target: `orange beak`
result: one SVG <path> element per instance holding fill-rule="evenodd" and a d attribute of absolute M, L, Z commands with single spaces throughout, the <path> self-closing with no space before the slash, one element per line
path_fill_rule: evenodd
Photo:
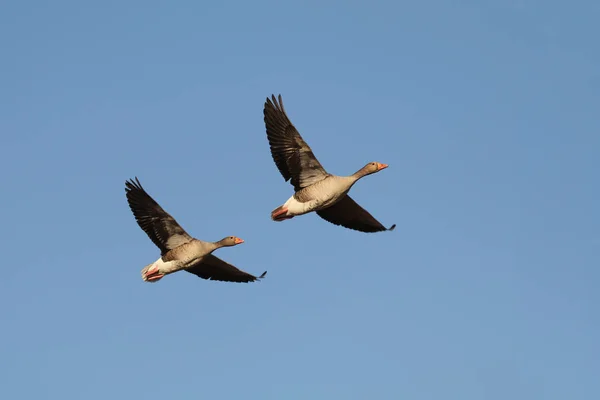
<path fill-rule="evenodd" d="M 245 243 L 244 242 L 244 240 L 240 238 L 235 237 L 237 238 L 234 239 L 234 243 L 237 244 Z"/>
<path fill-rule="evenodd" d="M 378 169 L 377 167 L 378 172 L 380 170 L 382 170 L 388 167 L 388 164 L 386 164 L 378 163 Z"/>

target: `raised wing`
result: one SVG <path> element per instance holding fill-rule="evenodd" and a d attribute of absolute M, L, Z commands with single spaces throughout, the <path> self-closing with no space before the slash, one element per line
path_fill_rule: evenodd
<path fill-rule="evenodd" d="M 267 136 L 270 146 L 272 156 L 277 167 L 286 181 L 291 179 L 291 183 L 296 191 L 313 184 L 325 178 L 328 174 L 316 158 L 311 149 L 301 136 L 289 119 L 284 109 L 281 94 L 278 102 L 273 94 L 272 99 L 267 98 L 264 108 L 264 119 L 266 127 Z"/>
<path fill-rule="evenodd" d="M 185 270 L 201 278 L 209 280 L 214 280 L 228 282 L 236 282 L 247 283 L 262 279 L 266 275 L 266 271 L 258 277 L 257 277 L 239 269 L 211 254 L 210 254 L 203 258 L 202 262 L 197 264 Z"/>
<path fill-rule="evenodd" d="M 330 207 L 317 211 L 318 215 L 325 220 L 336 225 L 355 230 L 367 233 L 392 230 L 397 226 L 395 224 L 388 228 L 384 226 L 378 221 L 368 212 L 347 195 Z"/>
<path fill-rule="evenodd" d="M 126 181 L 126 195 L 129 206 L 137 222 L 140 227 L 160 250 L 162 255 L 171 250 L 179 246 L 192 240 L 192 238 L 177 222 L 172 216 L 165 211 L 161 207 L 143 188 L 136 176 L 135 180 Z"/>

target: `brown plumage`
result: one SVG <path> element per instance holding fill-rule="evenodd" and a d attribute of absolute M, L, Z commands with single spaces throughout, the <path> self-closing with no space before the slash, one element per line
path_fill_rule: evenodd
<path fill-rule="evenodd" d="M 234 246 L 243 243 L 242 239 L 232 236 L 227 237 L 217 242 L 206 242 L 193 238 L 178 224 L 176 220 L 161 207 L 144 189 L 137 178 L 125 182 L 126 197 L 130 208 L 139 226 L 161 251 L 161 256 L 158 260 L 142 269 L 142 277 L 145 281 L 156 282 L 166 275 L 183 269 L 204 279 L 216 280 L 228 282 L 252 282 L 262 278 L 266 275 L 266 271 L 258 277 L 243 271 L 210 254 L 218 248 Z"/>
<path fill-rule="evenodd" d="M 273 94 L 272 101 L 267 98 L 264 109 L 264 119 L 272 156 L 278 169 L 286 181 L 290 180 L 296 192 L 321 180 L 329 175 L 322 166 L 315 156 L 312 150 L 304 140 L 289 119 L 285 111 L 280 94 L 278 103 Z"/>
<path fill-rule="evenodd" d="M 272 211 L 271 218 L 276 221 L 281 221 L 314 211 L 322 218 L 331 223 L 351 229 L 363 232 L 377 232 L 395 229 L 395 224 L 388 229 L 347 195 L 352 186 L 363 177 L 387 168 L 386 164 L 375 162 L 369 163 L 355 173 L 349 176 L 338 176 L 328 173 L 317 159 L 310 147 L 304 140 L 289 119 L 284 108 L 281 95 L 276 99 L 273 94 L 271 99 L 267 98 L 264 107 L 264 120 L 272 157 L 278 169 L 286 181 L 290 181 L 295 191 L 294 195 L 285 203 Z"/>

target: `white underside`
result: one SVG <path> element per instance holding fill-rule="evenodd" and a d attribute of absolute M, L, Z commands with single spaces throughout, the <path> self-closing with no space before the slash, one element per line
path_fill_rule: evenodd
<path fill-rule="evenodd" d="M 305 214 L 313 211 L 317 211 L 331 206 L 338 202 L 341 198 L 347 194 L 349 190 L 349 189 L 342 192 L 332 191 L 326 191 L 321 194 L 320 198 L 311 200 L 307 202 L 300 202 L 292 196 L 284 203 L 283 208 L 287 208 L 287 216 L 295 216 Z"/>
<path fill-rule="evenodd" d="M 292 216 L 302 215 L 315 210 L 319 203 L 316 199 L 308 202 L 303 203 L 298 201 L 292 196 L 284 203 L 283 208 L 287 208 L 287 215 Z"/>
<path fill-rule="evenodd" d="M 142 279 L 147 282 L 146 276 L 146 272 L 151 269 L 155 267 L 157 267 L 158 268 L 160 273 L 165 274 L 165 275 L 169 273 L 176 261 L 172 261 L 166 262 L 163 261 L 161 257 L 153 263 L 148 265 L 141 270 Z"/>

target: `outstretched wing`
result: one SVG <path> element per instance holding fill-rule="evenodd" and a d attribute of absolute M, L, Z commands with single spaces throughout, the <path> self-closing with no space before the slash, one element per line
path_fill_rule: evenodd
<path fill-rule="evenodd" d="M 161 207 L 143 188 L 136 176 L 135 180 L 126 181 L 126 195 L 129 206 L 137 222 L 140 227 L 160 250 L 162 255 L 171 250 L 179 246 L 192 240 L 192 238 L 177 222 L 172 216 L 165 211 Z"/>
<path fill-rule="evenodd" d="M 395 224 L 388 228 L 384 226 L 378 221 L 368 212 L 347 195 L 335 204 L 327 208 L 317 211 L 318 215 L 325 220 L 336 225 L 355 230 L 369 233 L 395 229 Z"/>
<path fill-rule="evenodd" d="M 316 158 L 311 149 L 301 136 L 289 119 L 284 109 L 281 94 L 278 102 L 273 94 L 271 99 L 267 98 L 264 107 L 264 118 L 267 134 L 272 156 L 277 167 L 286 181 L 291 179 L 291 183 L 296 191 L 313 184 L 325 178 L 328 174 Z"/>
<path fill-rule="evenodd" d="M 240 282 L 244 283 L 253 282 L 262 278 L 266 275 L 266 271 L 258 277 L 257 277 L 239 269 L 211 254 L 203 257 L 203 261 L 191 267 L 186 269 L 186 271 L 198 276 L 198 277 L 209 280 L 214 280 L 228 282 Z"/>

